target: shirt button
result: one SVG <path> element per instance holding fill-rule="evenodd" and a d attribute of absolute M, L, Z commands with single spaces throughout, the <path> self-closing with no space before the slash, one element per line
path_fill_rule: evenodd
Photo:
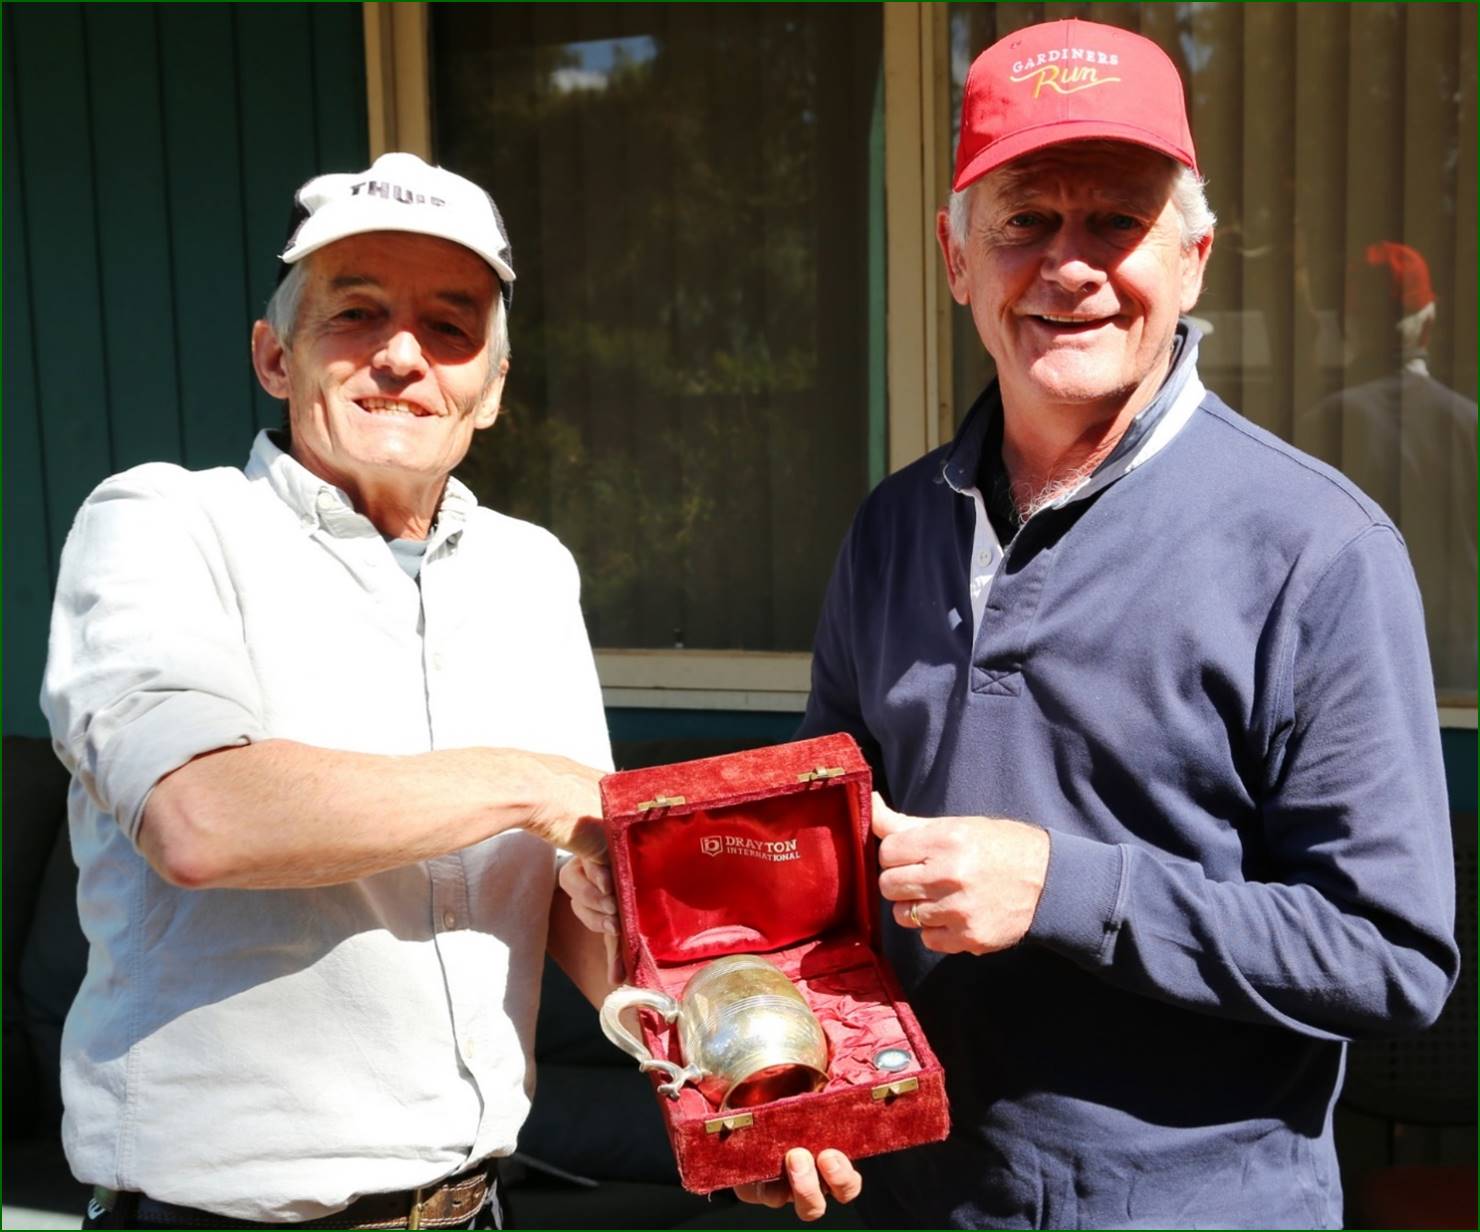
<path fill-rule="evenodd" d="M 443 658 L 440 652 L 434 652 L 430 658 L 430 665 L 433 671 L 441 671 L 443 666 Z"/>
<path fill-rule="evenodd" d="M 453 912 L 449 911 L 444 913 L 443 918 L 443 923 L 445 928 L 450 930 L 454 928 L 456 924 L 456 917 Z"/>
<path fill-rule="evenodd" d="M 304 528 L 309 529 L 313 528 L 316 524 L 316 520 L 312 514 L 303 514 L 300 518 L 300 523 Z"/>
<path fill-rule="evenodd" d="M 989 550 L 980 553 L 978 559 L 980 564 L 989 564 L 993 558 L 993 553 Z"/>
<path fill-rule="evenodd" d="M 332 508 L 338 503 L 336 498 L 332 492 L 324 490 L 319 492 L 317 499 L 317 505 L 320 509 L 325 510 Z"/>

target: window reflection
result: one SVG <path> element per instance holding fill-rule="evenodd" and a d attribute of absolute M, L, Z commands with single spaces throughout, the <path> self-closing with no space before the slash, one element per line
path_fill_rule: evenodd
<path fill-rule="evenodd" d="M 1135 28 L 1164 47 L 1182 71 L 1200 163 L 1219 222 L 1197 318 L 1206 332 L 1200 366 L 1205 383 L 1246 416 L 1346 472 L 1387 510 L 1404 533 L 1423 595 L 1440 701 L 1474 702 L 1476 694 L 1476 247 L 1475 8 L 1440 4 L 1297 5 L 1209 3 L 1120 5 L 953 5 L 950 26 L 954 112 L 957 116 L 965 72 L 976 52 L 1012 30 L 1052 17 L 1076 16 Z M 954 393 L 959 416 L 991 374 L 968 318 L 953 319 Z"/>
<path fill-rule="evenodd" d="M 578 557 L 592 639 L 601 646 L 807 650 L 836 547 L 870 481 L 870 457 L 883 437 L 883 298 L 881 18 L 877 9 L 845 6 L 432 5 L 436 157 L 490 186 L 507 218 L 518 275 L 511 317 L 513 359 L 502 422 L 480 438 L 461 473 L 490 504 L 554 529 Z"/>
<path fill-rule="evenodd" d="M 1344 471 L 1402 522 L 1429 611 L 1430 647 L 1438 682 L 1458 684 L 1475 678 L 1476 484 L 1476 404 L 1433 376 L 1431 348 L 1441 318 L 1427 259 L 1415 247 L 1392 240 L 1363 245 L 1351 258 L 1343 313 L 1345 386 L 1297 415 L 1297 435 L 1307 442 L 1320 442 Z"/>
<path fill-rule="evenodd" d="M 648 35 L 625 38 L 601 39 L 564 44 L 560 58 L 561 63 L 550 71 L 550 84 L 557 92 L 566 93 L 576 90 L 605 90 L 611 83 L 613 78 L 640 71 L 645 64 L 655 58 L 657 50 L 654 40 Z"/>

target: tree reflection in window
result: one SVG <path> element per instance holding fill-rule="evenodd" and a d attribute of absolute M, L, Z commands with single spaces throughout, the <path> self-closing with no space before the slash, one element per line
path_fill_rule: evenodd
<path fill-rule="evenodd" d="M 847 521 L 869 485 L 870 433 L 882 433 L 882 329 L 882 224 L 870 211 L 882 168 L 876 136 L 881 109 L 881 19 L 877 9 L 851 6 L 430 5 L 437 159 L 489 186 L 508 222 L 518 274 L 511 317 L 514 355 L 502 422 L 479 440 L 461 473 L 487 503 L 554 529 L 578 557 L 593 641 L 606 646 L 807 650 L 825 582 Z"/>

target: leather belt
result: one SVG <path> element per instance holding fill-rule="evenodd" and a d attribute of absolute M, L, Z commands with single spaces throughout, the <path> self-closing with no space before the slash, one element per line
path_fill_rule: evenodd
<path fill-rule="evenodd" d="M 364 1195 L 339 1212 L 316 1220 L 270 1225 L 240 1220 L 203 1210 L 160 1201 L 143 1194 L 95 1190 L 95 1197 L 99 1204 L 127 1218 L 185 1228 L 249 1228 L 275 1226 L 309 1229 L 429 1229 L 453 1227 L 470 1220 L 481 1208 L 496 1183 L 491 1160 L 430 1186 L 408 1191 Z"/>

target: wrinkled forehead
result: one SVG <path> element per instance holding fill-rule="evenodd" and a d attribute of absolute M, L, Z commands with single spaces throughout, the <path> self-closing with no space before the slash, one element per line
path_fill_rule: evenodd
<path fill-rule="evenodd" d="M 405 232 L 370 232 L 334 241 L 304 258 L 310 284 L 320 291 L 373 290 L 389 295 L 426 295 L 490 308 L 499 291 L 499 280 L 484 258 L 459 244 L 440 238 Z"/>
<path fill-rule="evenodd" d="M 1048 196 L 1092 199 L 1134 205 L 1142 209 L 1159 207 L 1170 198 L 1179 165 L 1164 154 L 1128 142 L 1096 141 L 1060 143 L 1022 156 L 991 172 L 982 182 L 998 197 Z"/>

